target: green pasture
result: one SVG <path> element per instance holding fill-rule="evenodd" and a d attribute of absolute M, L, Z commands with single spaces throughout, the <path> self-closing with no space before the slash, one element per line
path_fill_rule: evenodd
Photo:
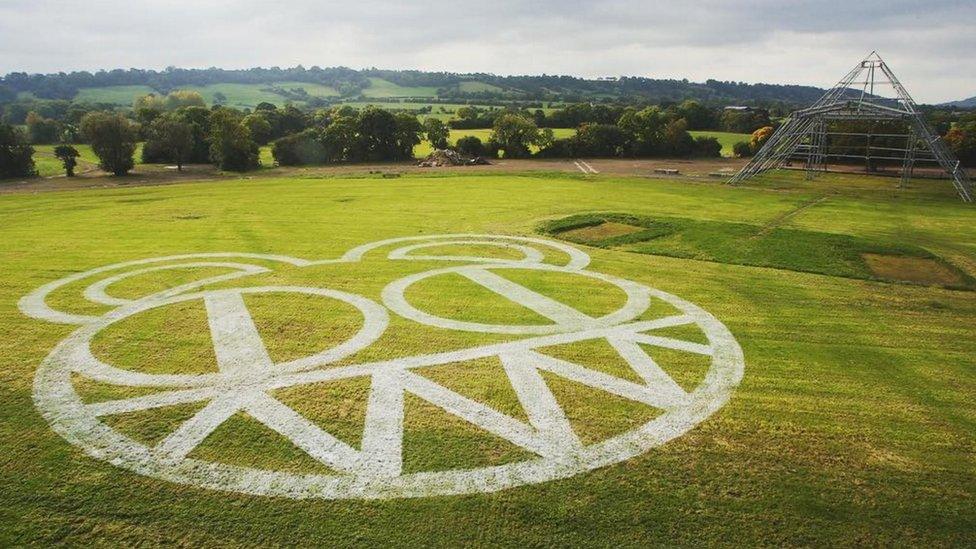
<path fill-rule="evenodd" d="M 337 91 L 333 88 L 317 84 L 294 82 L 281 82 L 273 84 L 237 84 L 233 83 L 213 84 L 205 86 L 189 86 L 181 88 L 199 92 L 209 106 L 216 102 L 216 93 L 222 93 L 226 98 L 226 105 L 238 108 L 255 108 L 260 102 L 267 102 L 281 106 L 289 102 L 300 103 L 301 101 L 291 100 L 280 94 L 271 91 L 274 86 L 285 89 L 302 88 L 311 96 L 322 97 L 329 97 L 338 95 Z"/>
<path fill-rule="evenodd" d="M 39 176 L 46 177 L 65 174 L 62 162 L 54 156 L 54 149 L 57 145 L 33 145 L 35 151 L 34 158 L 36 168 Z M 75 170 L 78 173 L 97 166 L 99 162 L 97 157 L 92 150 L 89 144 L 77 144 L 72 146 L 81 154 L 77 159 L 78 163 Z M 140 157 L 136 156 L 137 163 Z"/>
<path fill-rule="evenodd" d="M 213 181 L 0 195 L 0 329 L 0 440 L 4 449 L 0 467 L 0 545 L 91 545 L 568 546 L 973 546 L 976 542 L 974 435 L 976 431 L 976 293 L 964 287 L 893 282 L 861 271 L 860 254 L 932 259 L 967 278 L 976 273 L 976 208 L 959 202 L 946 183 L 918 181 L 902 190 L 890 179 L 830 175 L 809 183 L 801 175 L 775 173 L 742 188 L 712 182 L 542 173 L 478 175 L 444 171 L 396 178 L 302 175 L 291 178 L 262 172 Z M 34 375 L 45 356 L 77 327 L 27 318 L 16 305 L 28 292 L 63 277 L 108 264 L 169 255 L 214 252 L 277 254 L 309 259 L 334 259 L 355 246 L 388 238 L 448 233 L 518 235 L 567 240 L 593 257 L 589 269 L 663 290 L 698 305 L 726 325 L 745 352 L 745 374 L 726 405 L 683 436 L 631 459 L 572 477 L 485 494 L 363 501 L 273 498 L 194 487 L 143 476 L 90 456 L 54 432 L 34 406 Z M 123 317 L 94 336 L 90 352 L 104 362 L 133 372 L 198 374 L 216 371 L 205 305 L 193 300 Z M 409 472 L 476 468 L 525 460 L 527 452 L 409 394 L 405 402 L 403 468 Z M 306 356 L 344 340 L 362 324 L 357 311 L 336 301 L 294 294 L 255 294 L 244 301 L 275 363 Z M 445 265 L 433 260 L 391 261 L 386 246 L 355 262 L 301 267 L 255 259 L 267 272 L 210 287 L 297 286 L 335 289 L 380 302 L 382 289 L 394 279 Z M 301 474 L 336 474 L 244 412 L 235 414 L 201 441 L 191 458 Z M 273 396 L 350 446 L 360 446 L 369 384 L 356 378 L 277 390 Z M 661 412 L 551 375 L 544 379 L 584 444 L 641 426 Z M 459 277 L 444 275 L 410 286 L 405 297 L 417 307 L 453 319 L 516 324 L 537 323 L 535 314 Z M 390 313 L 390 325 L 374 344 L 341 361 L 340 365 L 405 357 L 511 340 L 510 336 L 433 328 Z M 525 415 L 497 360 L 487 359 L 429 368 L 422 376 L 517 419 Z M 498 275 L 596 317 L 622 305 L 622 294 L 600 282 L 562 273 L 499 271 Z M 103 424 L 144 445 L 153 446 L 197 413 L 202 402 L 106 416 Z M 108 295 L 128 300 L 229 271 L 222 266 L 147 272 L 106 287 Z M 609 347 L 581 343 L 544 351 L 615 377 L 635 376 Z M 47 305 L 73 314 L 100 315 L 112 310 L 83 297 L 94 278 L 71 283 L 50 295 Z M 71 388 L 86 404 L 145 395 L 146 388 L 108 384 L 74 374 Z M 654 357 L 682 388 L 701 384 L 709 365 L 679 350 Z M 432 254 L 518 256 L 515 251 L 474 245 L 427 250 Z M 699 342 L 702 334 L 693 330 L 667 332 L 672 337 Z M 648 319 L 673 313 L 663 306 L 646 312 Z M 544 260 L 558 264 L 567 257 L 549 250 Z"/>
<path fill-rule="evenodd" d="M 722 146 L 722 156 L 729 157 L 733 156 L 733 148 L 736 143 L 744 141 L 748 143 L 751 138 L 751 134 L 742 134 L 730 132 L 713 131 L 710 130 L 706 131 L 690 131 L 691 137 L 713 137 L 717 139 Z"/>
<path fill-rule="evenodd" d="M 459 91 L 467 93 L 493 92 L 502 92 L 504 88 L 483 82 L 477 81 L 463 81 L 458 84 Z"/>
<path fill-rule="evenodd" d="M 238 108 L 253 108 L 261 102 L 269 102 L 280 106 L 290 101 L 294 103 L 303 103 L 299 100 L 292 100 L 270 90 L 274 88 L 280 88 L 285 90 L 304 89 L 310 96 L 324 98 L 338 96 L 338 92 L 333 87 L 313 83 L 285 81 L 268 84 L 248 84 L 228 83 L 212 84 L 204 86 L 187 86 L 180 88 L 199 92 L 204 98 L 208 105 L 214 104 L 217 93 L 222 93 L 226 98 L 226 105 Z M 81 88 L 74 99 L 80 102 L 107 103 L 123 106 L 131 106 L 137 97 L 153 93 L 158 95 L 159 92 L 147 86 L 106 86 L 108 87 Z"/>
<path fill-rule="evenodd" d="M 390 81 L 375 77 L 369 77 L 370 86 L 363 90 L 364 97 L 382 98 L 405 97 L 437 97 L 437 87 L 409 86 L 401 86 Z"/>
<path fill-rule="evenodd" d="M 80 88 L 74 98 L 75 101 L 93 103 L 105 103 L 129 107 L 133 105 L 134 100 L 138 97 L 150 94 L 159 94 L 159 92 L 148 86 L 136 85 L 131 86 L 110 86 L 91 88 Z"/>

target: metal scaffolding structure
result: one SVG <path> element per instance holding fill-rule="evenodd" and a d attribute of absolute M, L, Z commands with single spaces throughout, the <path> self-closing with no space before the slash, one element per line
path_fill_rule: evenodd
<path fill-rule="evenodd" d="M 947 173 L 962 200 L 972 202 L 974 198 L 973 185 L 958 160 L 939 136 L 928 126 L 914 101 L 887 65 L 876 52 L 872 52 L 822 97 L 808 108 L 796 111 L 781 125 L 749 163 L 728 182 L 734 184 L 770 170 L 803 163 L 808 179 L 826 171 L 828 161 L 850 162 L 863 159 L 869 171 L 879 164 L 901 165 L 901 185 L 912 178 L 916 165 L 926 163 L 939 166 Z M 896 126 L 904 129 L 904 133 L 893 133 L 889 130 L 876 133 L 872 131 L 880 124 L 887 129 Z M 881 96 L 889 89 L 895 93 L 893 98 Z"/>

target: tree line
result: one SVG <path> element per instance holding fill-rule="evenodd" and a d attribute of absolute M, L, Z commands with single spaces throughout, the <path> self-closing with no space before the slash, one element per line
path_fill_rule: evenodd
<path fill-rule="evenodd" d="M 211 163 L 223 170 L 246 171 L 260 167 L 259 147 L 268 144 L 277 165 L 295 165 L 406 160 L 412 157 L 414 147 L 424 139 L 436 148 L 448 148 L 451 129 L 476 120 L 492 130 L 487 141 L 471 136 L 459 140 L 453 147 L 465 155 L 514 158 L 538 157 L 718 157 L 722 147 L 715 138 L 693 138 L 688 131 L 713 127 L 752 134 L 750 139 L 735 145 L 736 156 L 748 156 L 757 151 L 774 130 L 775 123 L 764 109 L 718 111 L 691 100 L 667 106 L 628 107 L 576 104 L 547 113 L 541 110 L 460 108 L 448 124 L 432 116 L 421 123 L 415 114 L 371 107 L 359 110 L 346 106 L 310 110 L 261 102 L 254 110 L 241 110 L 218 105 L 208 107 L 198 92 L 175 91 L 164 96 L 152 94 L 136 99 L 132 111 L 115 111 L 74 105 L 41 113 L 32 111 L 25 115 L 26 132 L 7 123 L 0 124 L 0 177 L 26 177 L 34 174 L 32 143 L 57 143 L 56 155 L 63 160 L 67 175 L 72 175 L 78 154 L 71 143 L 90 143 L 102 170 L 121 176 L 133 169 L 137 142 L 143 142 L 141 162 L 175 164 L 180 171 L 185 164 Z M 976 113 L 945 121 L 945 140 L 967 166 L 976 161 Z M 552 127 L 576 127 L 575 136 L 555 139 Z"/>
<path fill-rule="evenodd" d="M 761 84 L 710 80 L 696 84 L 687 80 L 626 77 L 595 80 L 563 75 L 501 76 L 488 73 L 463 73 L 370 69 L 356 70 L 345 67 L 307 68 L 300 65 L 292 68 L 256 68 L 233 70 L 215 68 L 201 69 L 185 69 L 169 67 L 161 71 L 137 69 L 62 72 L 54 74 L 31 74 L 23 72 L 12 72 L 0 78 L 0 103 L 14 99 L 19 92 L 28 92 L 39 98 L 52 99 L 72 99 L 82 88 L 130 85 L 148 86 L 163 94 L 181 87 L 225 83 L 270 84 L 286 81 L 308 82 L 332 86 L 345 98 L 356 97 L 371 85 L 369 78 L 381 78 L 402 86 L 436 87 L 438 97 L 454 99 L 522 99 L 576 101 L 594 101 L 601 97 L 627 98 L 655 102 L 691 99 L 712 103 L 729 102 L 756 104 L 768 102 L 784 102 L 794 104 L 808 104 L 824 93 L 823 89 L 808 86 Z M 475 92 L 463 91 L 461 84 L 470 81 L 483 82 L 491 87 Z"/>

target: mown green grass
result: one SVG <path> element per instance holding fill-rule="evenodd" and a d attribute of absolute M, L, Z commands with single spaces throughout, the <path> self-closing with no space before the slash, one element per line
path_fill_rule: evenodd
<path fill-rule="evenodd" d="M 945 262 L 945 260 L 917 246 L 848 235 L 793 228 L 784 228 L 771 224 L 766 226 L 744 223 L 699 220 L 686 218 L 658 218 L 610 213 L 606 214 L 582 214 L 545 222 L 538 227 L 540 232 L 579 243 L 654 255 L 663 255 L 724 263 L 776 268 L 846 277 L 871 279 L 879 277 L 869 267 L 864 258 L 865 254 L 905 257 Z M 615 222 L 642 229 L 629 234 L 595 239 L 573 237 L 573 229 L 597 226 L 606 222 Z M 957 269 L 950 266 L 959 279 L 946 285 L 970 289 L 976 281 Z"/>
<path fill-rule="evenodd" d="M 74 328 L 31 320 L 17 311 L 16 300 L 38 286 L 80 270 L 143 257 L 213 251 L 275 253 L 310 258 L 333 258 L 357 244 L 398 236 L 477 232 L 532 235 L 539 223 L 590 211 L 685 220 L 702 246 L 715 239 L 713 253 L 731 241 L 711 223 L 778 227 L 866 239 L 889 246 L 914 246 L 976 262 L 976 212 L 939 186 L 890 189 L 887 181 L 842 176 L 809 183 L 785 173 L 741 188 L 685 181 L 544 174 L 381 178 L 258 177 L 172 185 L 0 196 L 0 255 L 5 280 L 0 287 L 0 437 L 6 458 L 0 461 L 0 542 L 6 546 L 33 544 L 252 545 L 389 545 L 624 546 L 673 545 L 881 545 L 968 546 L 976 543 L 972 434 L 976 431 L 976 372 L 974 364 L 976 293 L 585 246 L 595 270 L 654 286 L 700 305 L 727 325 L 746 352 L 745 378 L 725 407 L 683 437 L 629 461 L 563 480 L 481 495 L 364 502 L 272 499 L 198 489 L 140 476 L 90 457 L 53 433 L 31 403 L 36 365 Z M 212 367 L 201 311 L 171 309 L 131 317 L 97 340 L 92 352 L 111 362 L 172 372 Z M 428 406 L 408 402 L 405 464 L 415 471 L 521 460 L 515 450 Z M 347 328 L 345 312 L 295 298 L 268 296 L 247 303 L 280 357 L 310 352 Z M 321 285 L 377 299 L 387 282 L 437 264 L 386 261 L 380 252 L 361 263 L 285 269 L 222 285 Z M 252 420 L 237 417 L 197 448 L 195 457 L 307 472 L 317 466 Z M 596 440 L 653 416 L 655 410 L 632 406 L 557 379 L 547 379 L 581 437 Z M 276 395 L 355 445 L 361 432 L 365 385 L 318 386 Z M 504 336 L 447 332 L 394 317 L 381 339 L 346 362 L 428 353 L 503 340 Z M 496 364 L 454 365 L 425 375 L 465 395 L 516 415 L 520 411 Z M 438 279 L 410 294 L 420 304 L 463 315 L 499 314 L 494 302 L 466 289 L 446 293 Z M 115 418 L 115 426 L 140 441 L 158 440 L 194 411 L 176 408 L 156 416 Z M 528 276 L 518 281 L 599 312 L 618 298 L 608 292 Z M 627 375 L 604 348 L 586 346 L 546 351 L 616 375 Z M 108 289 L 115 295 L 132 296 L 185 280 L 186 272 L 135 278 Z M 702 364 L 655 357 L 682 385 L 694 386 L 704 374 Z M 50 304 L 85 312 L 79 282 L 53 296 Z M 91 387 L 79 379 L 75 387 L 89 401 L 110 398 L 115 387 Z"/>
<path fill-rule="evenodd" d="M 733 148 L 736 143 L 741 142 L 748 142 L 751 138 L 751 134 L 744 134 L 728 132 L 714 131 L 690 131 L 689 133 L 694 137 L 713 137 L 717 139 L 722 146 L 722 156 L 729 157 L 733 156 Z"/>

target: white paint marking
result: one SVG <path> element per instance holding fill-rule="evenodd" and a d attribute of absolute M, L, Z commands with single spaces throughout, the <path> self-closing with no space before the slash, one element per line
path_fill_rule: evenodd
<path fill-rule="evenodd" d="M 580 163 L 590 172 L 588 173 L 597 174 L 600 172 L 595 169 L 588 163 L 586 161 L 580 160 Z"/>
<path fill-rule="evenodd" d="M 632 320 L 648 309 L 650 302 L 650 290 L 633 282 L 593 272 L 541 264 L 514 263 L 507 265 L 489 265 L 452 267 L 413 274 L 390 283 L 382 292 L 383 303 L 390 309 L 402 316 L 420 323 L 446 329 L 488 333 L 515 334 L 548 334 L 580 329 L 582 322 L 567 324 L 515 325 L 501 325 L 462 321 L 439 317 L 416 308 L 407 301 L 404 293 L 411 285 L 431 277 L 451 273 L 466 275 L 466 271 L 502 269 L 520 269 L 566 273 L 596 279 L 617 286 L 627 295 L 627 301 L 621 308 L 612 313 L 585 323 L 586 326 L 599 327 L 608 327 Z M 515 283 L 498 282 L 507 286 L 505 291 L 518 292 L 531 292 L 527 289 L 507 288 Z M 577 311 L 574 315 L 583 315 Z"/>
<path fill-rule="evenodd" d="M 535 354 L 529 351 L 499 354 L 501 362 L 532 425 L 551 446 L 562 449 L 565 454 L 580 450 L 583 445 L 573 430 L 563 410 L 540 374 L 537 367 Z"/>
<path fill-rule="evenodd" d="M 628 334 L 627 338 L 634 342 L 677 350 L 704 355 L 713 355 L 713 349 L 711 346 L 675 339 L 639 333 Z"/>
<path fill-rule="evenodd" d="M 535 355 L 538 367 L 570 380 L 631 400 L 667 410 L 688 404 L 688 398 L 679 396 L 675 394 L 660 394 L 652 391 L 648 388 L 604 373 L 588 369 L 576 364 L 532 351 L 527 352 Z"/>
<path fill-rule="evenodd" d="M 163 462 L 174 462 L 182 460 L 197 446 L 218 427 L 242 408 L 243 401 L 247 397 L 239 392 L 233 392 L 215 399 L 164 439 L 156 446 L 155 451 Z"/>
<path fill-rule="evenodd" d="M 557 457 L 564 455 L 564 451 L 558 446 L 551 444 L 549 440 L 539 436 L 537 432 L 529 426 L 509 416 L 473 400 L 467 398 L 421 376 L 408 372 L 404 372 L 404 385 L 408 391 L 456 416 L 512 443 L 542 456 Z"/>
<path fill-rule="evenodd" d="M 684 314 L 651 321 L 644 321 L 608 328 L 599 328 L 567 333 L 521 339 L 516 341 L 474 347 L 453 351 L 406 357 L 323 370 L 304 371 L 272 378 L 263 387 L 268 390 L 301 384 L 322 382 L 374 374 L 389 369 L 414 369 L 474 360 L 508 353 L 567 344 L 581 341 L 614 337 L 623 338 L 633 333 L 683 322 L 687 318 Z"/>
<path fill-rule="evenodd" d="M 71 275 L 44 285 L 24 297 L 18 302 L 18 306 L 22 313 L 32 318 L 56 323 L 75 324 L 84 324 L 97 321 L 99 317 L 73 314 L 55 310 L 46 304 L 46 299 L 48 295 L 68 284 L 99 274 L 115 270 L 155 263 L 193 259 L 224 258 L 234 258 L 238 257 L 283 262 L 298 266 L 307 266 L 314 263 L 306 260 L 277 255 L 223 252 L 225 253 L 210 253 L 188 254 L 138 260 L 114 264 Z"/>
<path fill-rule="evenodd" d="M 590 257 L 584 252 L 576 248 L 560 242 L 534 237 L 506 236 L 483 234 L 446 234 L 444 235 L 429 235 L 393 238 L 370 243 L 358 246 L 348 251 L 340 258 L 336 260 L 324 260 L 309 262 L 310 265 L 314 265 L 341 262 L 350 262 L 361 261 L 368 252 L 383 247 L 404 242 L 423 241 L 438 241 L 444 243 L 460 239 L 488 239 L 492 240 L 522 242 L 544 246 L 558 250 L 568 255 L 571 260 L 564 266 L 568 269 L 580 270 L 584 268 L 590 263 Z"/>
<path fill-rule="evenodd" d="M 439 242 L 424 243 L 398 248 L 390 252 L 388 259 L 400 260 L 453 261 L 471 263 L 495 263 L 510 264 L 516 261 L 531 263 L 543 263 L 544 255 L 537 249 L 522 245 L 498 241 L 474 240 L 458 240 L 447 243 Z M 523 254 L 523 258 L 519 260 L 514 260 L 486 257 L 456 256 L 445 256 L 411 255 L 414 250 L 436 247 L 453 246 L 456 245 L 476 245 L 493 246 L 516 250 Z"/>
<path fill-rule="evenodd" d="M 360 465 L 360 473 L 370 477 L 395 477 L 401 475 L 404 408 L 404 387 L 401 372 L 397 370 L 381 370 L 373 374 L 362 442 L 362 461 Z"/>
<path fill-rule="evenodd" d="M 264 393 L 255 393 L 243 409 L 255 419 L 284 436 L 315 459 L 341 472 L 352 473 L 356 472 L 359 455 L 353 448 L 326 432 L 281 402 Z"/>
<path fill-rule="evenodd" d="M 215 352 L 219 370 L 226 374 L 244 374 L 270 370 L 273 364 L 249 312 L 240 293 L 206 293 L 204 298 Z"/>
<path fill-rule="evenodd" d="M 20 309 L 34 318 L 83 324 L 52 350 L 38 369 L 34 387 L 34 403 L 54 430 L 93 456 L 144 475 L 191 485 L 250 494 L 329 498 L 385 498 L 485 492 L 561 478 L 628 459 L 682 434 L 722 406 L 742 376 L 743 354 L 731 334 L 718 320 L 686 300 L 628 281 L 584 270 L 590 257 L 573 247 L 540 239 L 486 235 L 441 235 L 391 239 L 360 246 L 335 260 L 312 261 L 256 254 L 193 254 L 135 261 L 96 269 L 45 285 L 21 300 Z M 129 302 L 98 318 L 55 311 L 45 304 L 46 295 L 71 282 L 116 269 L 176 260 L 221 257 L 250 257 L 302 266 L 357 261 L 373 249 L 404 242 L 425 243 L 392 251 L 389 256 L 416 259 L 409 251 L 437 245 L 470 244 L 473 240 L 521 250 L 525 259 L 507 262 L 491 258 L 462 258 L 475 264 L 418 273 L 388 284 L 383 291 L 383 302 L 407 318 L 435 326 L 480 332 L 537 336 L 459 350 L 324 369 L 320 368 L 372 344 L 389 324 L 386 310 L 364 297 L 328 289 L 304 287 L 256 287 L 184 293 L 217 281 L 219 277 L 206 278 Z M 219 373 L 156 375 L 118 369 L 93 357 L 89 343 L 107 326 L 141 312 L 193 299 L 204 299 L 220 369 Z M 314 355 L 273 366 L 243 300 L 243 293 L 296 292 L 338 299 L 356 307 L 364 316 L 364 327 L 350 340 Z M 487 431 L 541 456 L 501 466 L 402 473 L 403 397 L 407 391 Z M 501 297 L 534 304 L 534 310 L 557 322 L 586 324 L 586 329 L 570 326 L 483 325 L 436 318 L 406 305 L 402 292 L 413 283 L 428 277 L 466 270 Z M 328 475 L 267 470 L 202 461 L 185 457 L 229 417 L 242 410 L 341 474 Z M 365 376 L 373 377 L 362 447 L 359 452 L 267 394 L 277 388 Z M 545 370 L 574 382 L 665 410 L 663 414 L 642 426 L 597 443 L 582 445 L 538 370 Z M 443 387 L 409 370 L 491 356 L 499 356 L 529 421 L 525 423 Z M 594 319 L 488 271 L 513 268 L 571 273 L 615 284 L 627 295 L 627 303 L 617 312 Z M 205 400 L 208 405 L 151 449 L 101 423 L 98 417 Z M 607 339 L 647 384 L 640 385 L 541 354 L 534 349 L 589 339 Z M 712 364 L 702 383 L 687 394 L 639 347 L 639 343 L 710 355 Z M 85 405 L 80 400 L 71 381 L 75 372 L 95 381 L 143 387 L 178 388 L 157 394 Z M 701 326 L 711 346 L 644 334 L 647 330 L 690 323 Z M 631 322 L 647 309 L 652 297 L 669 303 L 683 313 L 650 321 Z M 566 253 L 570 260 L 564 268 L 542 263 L 542 252 L 521 243 L 545 246 Z M 105 300 L 105 280 L 90 285 L 85 296 Z M 109 277 L 118 280 L 144 272 L 180 267 L 166 265 Z M 240 263 L 243 272 L 221 276 L 236 277 L 268 270 Z M 454 261 L 459 258 L 431 256 L 434 260 Z"/>
<path fill-rule="evenodd" d="M 476 283 L 506 298 L 512 302 L 523 306 L 550 320 L 561 326 L 582 328 L 594 324 L 593 319 L 572 308 L 485 269 L 469 268 L 458 271 L 458 273 Z"/>
<path fill-rule="evenodd" d="M 130 271 L 100 280 L 87 287 L 84 291 L 84 297 L 90 301 L 106 305 L 114 306 L 127 305 L 135 300 L 111 297 L 106 292 L 108 287 L 122 280 L 135 276 L 159 271 L 198 268 L 234 268 L 237 272 L 209 277 L 168 289 L 165 293 L 174 295 L 183 293 L 202 286 L 235 279 L 255 274 L 270 272 L 267 268 L 248 264 L 221 262 L 195 262 L 160 266 Z"/>
<path fill-rule="evenodd" d="M 200 388 L 164 392 L 137 397 L 99 402 L 86 405 L 86 410 L 97 417 L 152 409 L 207 400 L 217 395 L 220 389 L 213 387 L 204 387 Z"/>
<path fill-rule="evenodd" d="M 583 167 L 579 161 L 574 161 L 574 164 L 582 173 L 587 174 L 589 173 L 587 169 Z"/>
<path fill-rule="evenodd" d="M 673 378 L 662 369 L 638 344 L 623 338 L 607 338 L 608 341 L 620 355 L 645 382 L 652 391 L 666 396 L 673 401 L 681 401 L 687 398 L 687 394 L 680 385 L 675 382 Z"/>

